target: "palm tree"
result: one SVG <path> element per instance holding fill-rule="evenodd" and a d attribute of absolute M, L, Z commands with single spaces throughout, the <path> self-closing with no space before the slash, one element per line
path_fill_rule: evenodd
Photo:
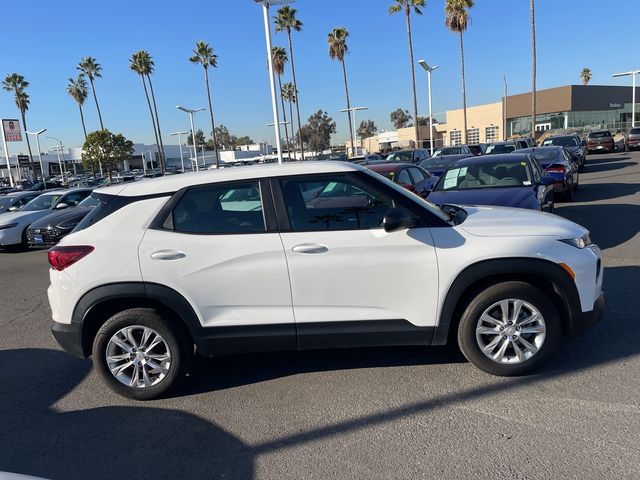
<path fill-rule="evenodd" d="M 350 33 L 343 27 L 339 27 L 334 29 L 328 34 L 329 54 L 331 60 L 337 60 L 341 62 L 346 96 L 347 111 L 348 115 L 350 137 L 353 154 L 355 157 L 356 151 L 356 147 L 354 139 L 355 133 L 352 126 L 352 113 L 350 109 L 351 108 L 345 61 L 344 57 L 348 50 L 348 48 L 346 40 Z"/>
<path fill-rule="evenodd" d="M 416 86 L 413 49 L 412 41 L 411 18 L 411 11 L 413 10 L 415 14 L 422 15 L 422 10 L 425 6 L 425 0 L 394 0 L 394 2 L 389 9 L 389 14 L 393 14 L 404 11 L 406 19 L 410 58 L 413 93 L 414 118 L 417 120 L 414 122 L 416 142 L 417 143 L 419 135 L 419 131 L 417 119 L 418 119 Z"/>
<path fill-rule="evenodd" d="M 583 85 L 588 85 L 592 77 L 592 73 L 590 69 L 586 67 L 585 66 L 580 73 L 580 75 Z"/>
<path fill-rule="evenodd" d="M 198 63 L 203 66 L 205 75 L 205 83 L 207 92 L 212 132 L 212 136 L 216 158 L 216 165 L 219 169 L 219 162 L 218 145 L 216 135 L 216 130 L 211 95 L 208 71 L 209 67 L 217 68 L 217 60 L 218 56 L 214 53 L 213 48 L 209 46 L 209 44 L 203 41 L 198 41 L 193 52 L 194 55 L 189 58 L 189 61 L 193 63 Z"/>
<path fill-rule="evenodd" d="M 285 108 L 285 100 L 283 94 L 282 76 L 285 70 L 285 65 L 288 60 L 286 49 L 283 47 L 277 46 L 272 48 L 272 54 L 273 68 L 278 77 L 278 79 L 283 115 L 283 121 L 285 129 L 285 135 L 287 147 L 290 156 L 291 152 L 291 148 L 287 123 L 287 116 Z M 293 123 L 292 124 L 292 133 L 293 131 Z M 293 118 L 290 119 L 293 122 Z"/>
<path fill-rule="evenodd" d="M 153 107 L 155 114 L 155 120 L 157 128 L 159 144 L 159 157 L 161 172 L 164 174 L 166 170 L 166 160 L 159 118 L 153 85 L 151 78 L 151 75 L 154 70 L 154 61 L 147 51 L 141 50 L 146 68 L 146 77 L 149 85 Z"/>
<path fill-rule="evenodd" d="M 291 82 L 283 84 L 281 94 L 282 98 L 289 103 L 290 118 L 292 119 L 292 136 L 294 139 L 291 143 L 295 144 L 295 135 L 293 127 L 293 104 L 297 102 L 297 93 L 294 86 Z M 298 138 L 301 138 L 300 134 Z"/>
<path fill-rule="evenodd" d="M 100 109 L 95 90 L 94 80 L 97 78 L 101 78 L 102 67 L 93 57 L 87 56 L 89 57 L 82 58 L 77 67 L 78 70 L 89 79 L 100 122 L 101 130 L 104 130 L 104 127 Z"/>
<path fill-rule="evenodd" d="M 463 118 L 464 122 L 463 143 L 467 144 L 467 111 L 466 94 L 465 71 L 464 46 L 463 41 L 463 34 L 466 30 L 471 20 L 469 16 L 469 10 L 474 5 L 473 0 L 446 0 L 445 7 L 445 25 L 451 31 L 459 34 L 461 61 L 462 90 L 463 104 Z"/>
<path fill-rule="evenodd" d="M 22 75 L 15 73 L 11 73 L 6 76 L 2 83 L 3 89 L 10 92 L 13 92 L 16 105 L 20 111 L 28 149 L 29 157 L 29 165 L 34 179 L 36 178 L 36 174 L 33 162 L 31 146 L 30 147 L 29 135 L 25 132 L 28 130 L 26 120 L 26 112 L 28 109 L 30 101 L 29 96 L 25 90 L 29 85 L 29 84 Z"/>
<path fill-rule="evenodd" d="M 152 121 L 155 139 L 158 146 L 160 147 L 159 130 L 152 106 L 147 87 L 146 79 L 153 67 L 153 63 L 148 52 L 141 50 L 132 54 L 130 61 L 130 69 L 139 75 L 142 81 L 144 91 Z M 160 154 L 161 162 L 162 167 L 162 154 Z"/>
<path fill-rule="evenodd" d="M 87 133 L 84 119 L 83 110 L 83 106 L 86 99 L 88 95 L 88 90 L 87 83 L 84 76 L 81 74 L 75 79 L 69 77 L 69 82 L 67 86 L 67 91 L 70 96 L 75 100 L 79 107 L 81 121 L 85 139 L 86 141 Z"/>
<path fill-rule="evenodd" d="M 536 88 L 537 67 L 536 40 L 535 17 L 535 0 L 530 0 L 530 15 L 531 19 L 532 41 L 532 112 L 531 119 L 532 123 L 531 130 L 531 134 L 535 139 L 536 117 L 537 117 L 536 110 L 536 95 L 537 97 Z"/>
<path fill-rule="evenodd" d="M 289 53 L 294 91 L 296 95 L 296 109 L 298 133 L 298 137 L 301 138 L 301 121 L 299 103 L 299 94 L 297 84 L 294 59 L 291 32 L 293 31 L 300 32 L 302 29 L 303 23 L 296 18 L 296 10 L 288 6 L 283 6 L 278 10 L 276 18 L 274 16 L 275 24 L 275 32 L 285 31 L 288 37 Z M 304 149 L 303 142 L 300 142 L 301 159 L 304 160 Z"/>

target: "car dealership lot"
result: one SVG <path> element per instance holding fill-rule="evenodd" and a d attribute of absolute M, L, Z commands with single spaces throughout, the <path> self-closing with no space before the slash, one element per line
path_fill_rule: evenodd
<path fill-rule="evenodd" d="M 248 355 L 197 361 L 194 373 L 169 399 L 145 403 L 127 401 L 102 387 L 88 360 L 77 360 L 60 351 L 48 330 L 49 312 L 45 291 L 48 284 L 46 252 L 0 253 L 0 422 L 11 435 L 0 435 L 0 470 L 32 474 L 50 478 L 107 478 L 116 474 L 168 478 L 427 478 L 440 477 L 521 478 L 601 478 L 605 477 L 636 478 L 640 475 L 640 404 L 638 397 L 640 375 L 640 153 L 589 156 L 574 203 L 556 205 L 556 212 L 586 226 L 604 251 L 607 311 L 602 322 L 581 338 L 565 341 L 558 355 L 537 375 L 519 378 L 496 378 L 477 370 L 452 348 L 397 348 Z"/>

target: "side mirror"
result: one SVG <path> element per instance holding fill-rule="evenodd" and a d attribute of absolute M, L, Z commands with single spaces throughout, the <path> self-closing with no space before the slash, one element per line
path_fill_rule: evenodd
<path fill-rule="evenodd" d="M 8 210 L 8 212 L 13 212 L 18 211 L 20 207 L 18 206 L 11 206 Z"/>
<path fill-rule="evenodd" d="M 549 176 L 543 176 L 541 179 L 540 185 L 547 186 L 553 185 L 556 181 L 557 180 L 553 177 Z"/>
<path fill-rule="evenodd" d="M 66 203 L 62 202 L 55 206 L 55 209 L 65 209 L 69 207 L 70 206 Z"/>
<path fill-rule="evenodd" d="M 388 233 L 410 228 L 414 225 L 414 221 L 412 217 L 405 211 L 401 209 L 397 208 L 392 208 L 386 212 L 383 221 L 384 230 Z"/>

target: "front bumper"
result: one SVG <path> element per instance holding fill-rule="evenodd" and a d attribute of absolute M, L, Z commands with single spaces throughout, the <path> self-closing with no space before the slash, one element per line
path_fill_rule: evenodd
<path fill-rule="evenodd" d="M 4 246 L 8 246 L 20 244 L 22 241 L 20 230 L 18 227 L 13 227 L 6 229 L 0 230 L 0 247 Z"/>
<path fill-rule="evenodd" d="M 86 358 L 87 356 L 84 351 L 82 337 L 82 325 L 76 323 L 64 324 L 53 321 L 51 324 L 51 332 L 56 341 L 62 346 L 64 350 L 73 355 L 80 358 Z"/>
<path fill-rule="evenodd" d="M 594 302 L 593 309 L 587 312 L 582 312 L 580 316 L 572 326 L 570 334 L 571 337 L 579 336 L 585 333 L 589 329 L 598 323 L 601 319 L 604 313 L 605 303 L 604 293 L 601 293 L 597 300 Z"/>

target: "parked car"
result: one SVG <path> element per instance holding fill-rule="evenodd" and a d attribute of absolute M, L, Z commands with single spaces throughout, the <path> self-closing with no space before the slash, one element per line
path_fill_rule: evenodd
<path fill-rule="evenodd" d="M 467 145 L 458 145 L 456 146 L 447 146 L 439 147 L 434 150 L 433 157 L 437 157 L 441 158 L 445 157 L 458 158 L 466 158 L 474 155 L 473 153 Z"/>
<path fill-rule="evenodd" d="M 419 166 L 433 175 L 439 178 L 445 170 L 452 164 L 461 159 L 467 158 L 471 158 L 471 156 L 452 155 L 437 157 L 434 156 L 419 163 Z"/>
<path fill-rule="evenodd" d="M 13 193 L 19 191 L 15 188 L 10 186 L 4 186 L 0 185 L 0 196 L 2 196 L 6 195 L 10 193 Z"/>
<path fill-rule="evenodd" d="M 474 145 L 468 145 L 469 150 L 470 150 L 474 157 L 475 156 L 479 156 L 485 154 L 487 146 L 486 144 L 478 144 Z"/>
<path fill-rule="evenodd" d="M 348 159 L 349 162 L 361 165 L 366 165 L 364 166 L 386 163 L 386 161 L 380 155 L 374 154 L 366 154 L 368 155 L 355 156 Z"/>
<path fill-rule="evenodd" d="M 631 128 L 627 137 L 627 145 L 629 150 L 635 150 L 640 148 L 640 128 Z"/>
<path fill-rule="evenodd" d="M 615 152 L 615 143 L 612 135 L 610 131 L 606 130 L 600 131 L 593 131 L 588 133 L 587 138 L 587 149 L 588 153 L 602 152 L 611 153 Z"/>
<path fill-rule="evenodd" d="M 35 198 L 41 194 L 38 192 L 28 192 L 14 192 L 0 197 L 0 215 L 9 212 L 13 212 L 18 210 Z"/>
<path fill-rule="evenodd" d="M 393 152 L 389 154 L 386 158 L 387 163 L 388 162 L 419 163 L 424 160 L 431 156 L 428 150 L 424 149 L 412 149 L 410 150 L 402 150 Z"/>
<path fill-rule="evenodd" d="M 504 155 L 488 155 L 460 160 L 451 165 L 442 175 L 429 197 L 429 201 L 441 205 L 487 205 L 515 207 L 550 212 L 554 211 L 553 192 L 554 179 L 544 175 L 542 168 L 530 155 L 522 154 Z"/>
<path fill-rule="evenodd" d="M 368 166 L 369 169 L 389 179 L 422 197 L 426 198 L 436 183 L 438 178 L 419 166 L 407 163 L 385 163 Z"/>
<path fill-rule="evenodd" d="M 569 135 L 561 135 L 549 137 L 544 140 L 542 144 L 543 147 L 548 146 L 555 146 L 564 147 L 570 155 L 572 159 L 578 166 L 581 173 L 585 170 L 585 166 L 587 153 L 586 142 L 582 140 L 577 134 L 571 134 Z"/>
<path fill-rule="evenodd" d="M 76 205 L 79 203 L 91 193 L 91 189 L 76 189 L 74 190 L 59 190 L 49 191 L 42 193 L 23 206 L 19 211 L 4 214 L 0 215 L 0 247 L 15 246 L 27 246 L 26 230 L 29 225 L 35 221 L 45 216 L 53 211 L 65 209 Z"/>
<path fill-rule="evenodd" d="M 53 212 L 40 219 L 35 221 L 27 228 L 26 233 L 27 240 L 30 247 L 52 246 L 58 243 L 60 239 L 69 234 L 86 215 L 98 204 L 98 200 L 92 196 L 88 196 L 75 207 Z"/>
<path fill-rule="evenodd" d="M 493 154 L 491 155 L 499 154 L 503 154 L 512 153 L 519 149 L 528 147 L 521 146 L 522 144 L 518 144 L 514 141 L 506 141 L 502 142 L 497 142 L 489 143 L 485 151 L 485 155 Z"/>
<path fill-rule="evenodd" d="M 98 190 L 93 194 L 99 203 L 67 237 L 49 251 L 51 285 L 48 290 L 53 319 L 51 332 L 65 349 L 81 357 L 92 356 L 97 374 L 116 393 L 138 399 L 150 399 L 166 393 L 188 373 L 195 350 L 204 356 L 256 351 L 309 349 L 379 345 L 442 345 L 455 338 L 465 356 L 483 371 L 498 375 L 521 375 L 536 369 L 558 349 L 561 335 L 577 335 L 599 320 L 604 307 L 602 258 L 586 229 L 561 217 L 520 209 L 473 207 L 442 209 L 363 167 L 342 162 L 303 162 L 287 165 L 237 168 L 137 182 Z"/>
<path fill-rule="evenodd" d="M 573 201 L 574 193 L 579 188 L 579 168 L 565 148 L 560 146 L 545 146 L 521 150 L 517 153 L 528 153 L 536 159 L 547 175 L 555 179 L 554 188 L 555 199 L 559 196 L 568 201 Z"/>
<path fill-rule="evenodd" d="M 37 191 L 41 191 L 59 189 L 66 188 L 63 183 L 59 182 L 49 181 L 40 181 L 30 186 L 24 190 Z"/>

